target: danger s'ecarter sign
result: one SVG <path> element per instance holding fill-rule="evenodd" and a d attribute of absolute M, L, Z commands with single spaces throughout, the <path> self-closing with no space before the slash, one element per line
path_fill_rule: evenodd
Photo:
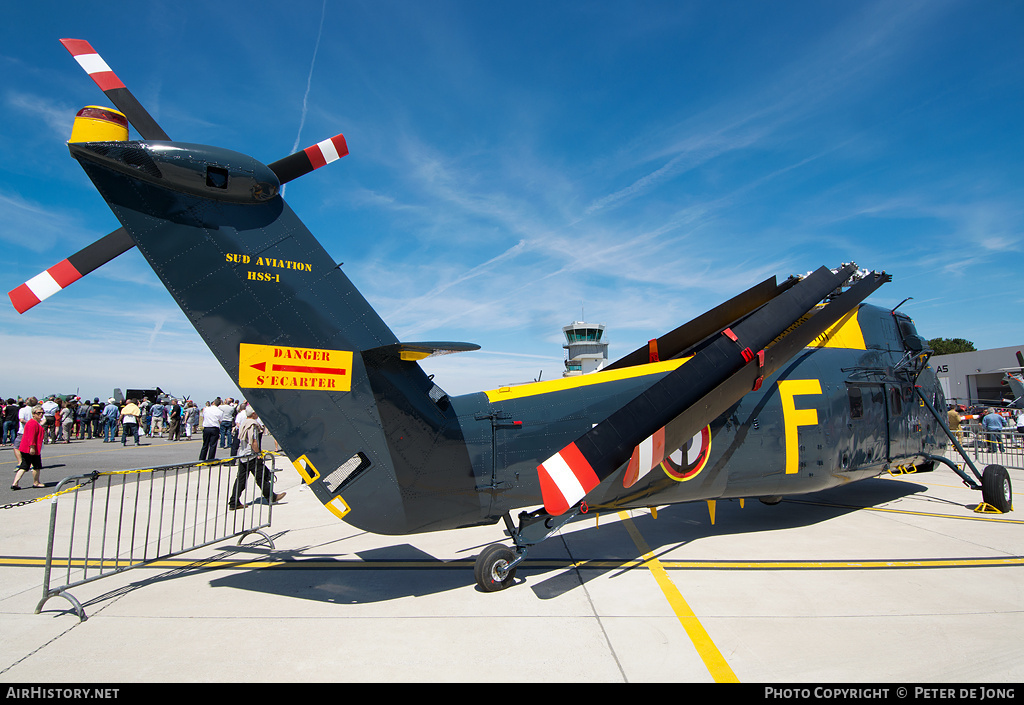
<path fill-rule="evenodd" d="M 239 354 L 239 387 L 308 390 L 351 391 L 352 351 L 301 348 L 288 346 L 272 346 L 241 343 Z"/>

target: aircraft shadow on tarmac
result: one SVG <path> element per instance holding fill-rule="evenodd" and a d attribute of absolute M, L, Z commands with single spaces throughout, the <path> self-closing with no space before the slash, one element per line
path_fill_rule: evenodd
<path fill-rule="evenodd" d="M 270 557 L 290 561 L 287 565 L 272 566 L 223 576 L 210 581 L 211 587 L 227 587 L 336 604 L 365 604 L 446 592 L 473 583 L 472 563 L 458 563 L 466 569 L 455 568 L 409 544 L 400 544 L 356 553 L 361 562 L 304 555 L 300 552 L 271 552 Z M 309 569 L 301 569 L 304 562 L 311 564 Z M 336 570 L 329 565 L 336 560 Z"/>
<path fill-rule="evenodd" d="M 720 500 L 716 502 L 715 523 L 711 522 L 709 510 L 705 502 L 670 505 L 659 510 L 657 520 L 648 512 L 635 512 L 632 520 L 655 558 L 663 558 L 671 551 L 706 538 L 769 532 L 808 527 L 864 509 L 881 506 L 926 491 L 927 487 L 915 483 L 874 478 L 860 481 L 853 485 L 787 498 L 777 505 L 769 506 L 753 498 L 746 499 L 742 508 L 739 500 Z M 602 575 L 644 568 L 636 563 L 643 558 L 629 534 L 621 529 L 612 537 L 598 529 L 573 533 L 571 551 L 580 565 L 575 577 L 565 573 L 553 575 L 533 585 L 532 589 L 540 599 L 551 599 Z M 743 558 L 751 561 L 772 560 L 772 556 L 754 555 Z"/>
<path fill-rule="evenodd" d="M 357 553 L 363 563 L 338 560 L 338 569 L 330 569 L 330 557 L 304 555 L 302 551 L 270 552 L 268 556 L 290 563 L 229 574 L 211 580 L 209 585 L 337 604 L 366 604 L 440 593 L 474 584 L 472 560 L 446 563 L 406 543 Z M 924 491 L 928 488 L 914 483 L 877 479 L 860 481 L 854 486 L 807 495 L 767 507 L 755 499 L 748 499 L 742 510 L 738 501 L 718 501 L 715 525 L 711 524 L 706 503 L 672 505 L 661 510 L 656 521 L 649 513 L 637 512 L 633 519 L 655 557 L 703 538 L 808 527 L 864 508 L 882 505 Z M 604 574 L 637 569 L 642 556 L 627 532 L 613 518 L 586 516 L 570 525 L 564 536 L 554 536 L 534 548 L 517 572 L 515 590 L 527 584 L 540 599 L 554 599 Z M 536 572 L 554 573 L 537 581 Z M 551 561 L 562 563 L 564 567 L 552 568 Z M 301 569 L 303 561 L 311 563 L 308 570 Z M 575 563 L 576 569 L 565 570 Z"/>

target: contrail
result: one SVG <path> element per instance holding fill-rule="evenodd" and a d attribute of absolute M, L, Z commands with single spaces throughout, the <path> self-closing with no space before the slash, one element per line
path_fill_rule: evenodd
<path fill-rule="evenodd" d="M 291 152 L 294 153 L 298 150 L 301 139 L 301 135 L 307 115 L 308 105 L 308 99 L 311 88 L 311 83 L 318 51 L 321 39 L 327 4 L 327 0 L 324 0 L 322 10 L 320 22 L 312 59 L 307 79 L 307 84 L 303 98 L 299 129 L 294 143 Z M 281 189 L 282 196 L 285 194 L 286 183 Z"/>

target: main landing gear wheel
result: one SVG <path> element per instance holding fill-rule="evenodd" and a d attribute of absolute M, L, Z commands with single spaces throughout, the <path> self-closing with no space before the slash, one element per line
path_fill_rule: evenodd
<path fill-rule="evenodd" d="M 501 544 L 494 544 L 487 547 L 476 559 L 474 573 L 477 584 L 484 592 L 493 592 L 501 590 L 513 584 L 516 570 L 505 572 L 507 567 L 516 557 L 515 551 Z"/>
<path fill-rule="evenodd" d="M 1012 488 L 1008 471 L 1002 465 L 990 465 L 985 468 L 982 478 L 982 489 L 983 501 L 1004 513 L 1011 511 L 1012 507 Z"/>

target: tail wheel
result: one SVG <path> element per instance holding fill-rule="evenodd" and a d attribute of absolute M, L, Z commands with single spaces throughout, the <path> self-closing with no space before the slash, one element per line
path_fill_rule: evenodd
<path fill-rule="evenodd" d="M 1004 513 L 1012 510 L 1012 487 L 1008 471 L 1002 465 L 990 465 L 985 468 L 982 478 L 983 501 Z"/>
<path fill-rule="evenodd" d="M 485 549 L 476 559 L 474 570 L 475 578 L 478 585 L 484 592 L 493 592 L 501 590 L 513 584 L 516 570 L 507 571 L 507 567 L 516 557 L 515 551 L 501 544 L 493 544 Z"/>

